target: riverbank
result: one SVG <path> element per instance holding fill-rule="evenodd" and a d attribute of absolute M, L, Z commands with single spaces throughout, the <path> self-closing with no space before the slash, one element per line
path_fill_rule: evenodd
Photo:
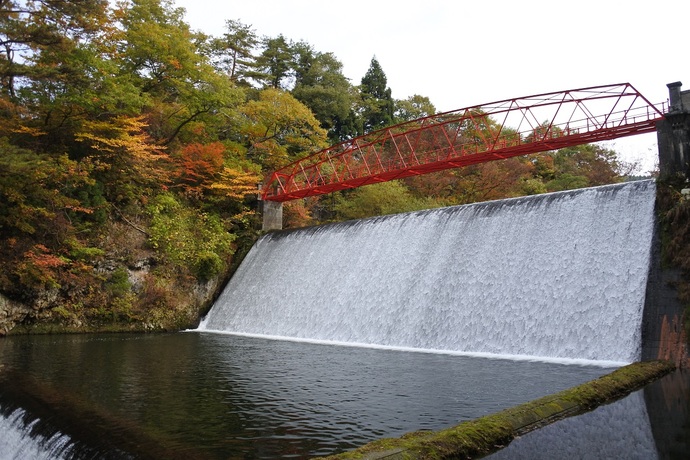
<path fill-rule="evenodd" d="M 454 458 L 478 458 L 500 449 L 517 437 L 560 419 L 584 413 L 604 404 L 615 401 L 672 372 L 676 368 L 673 363 L 666 361 L 649 361 L 631 364 L 599 378 L 567 390 L 487 416 L 461 424 L 449 429 L 435 432 L 423 431 L 410 433 L 396 439 L 385 439 L 373 442 L 353 451 L 323 458 L 330 460 L 363 459 L 431 459 Z"/>

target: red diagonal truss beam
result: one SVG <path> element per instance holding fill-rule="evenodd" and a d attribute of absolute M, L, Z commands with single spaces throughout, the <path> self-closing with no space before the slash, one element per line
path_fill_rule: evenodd
<path fill-rule="evenodd" d="M 396 125 L 360 136 L 320 151 L 292 163 L 272 173 L 265 179 L 262 194 L 264 200 L 283 202 L 381 182 L 475 164 L 655 131 L 656 122 L 664 117 L 664 106 L 652 104 L 627 82 L 510 99 L 447 112 Z"/>

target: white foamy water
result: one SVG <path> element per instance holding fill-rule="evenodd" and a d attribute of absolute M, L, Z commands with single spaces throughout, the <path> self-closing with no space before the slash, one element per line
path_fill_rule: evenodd
<path fill-rule="evenodd" d="M 655 182 L 643 181 L 602 187 L 389 216 L 266 235 L 256 243 L 202 324 L 200 330 L 307 340 L 467 354 L 627 363 L 640 358 L 641 325 L 654 222 Z"/>
<path fill-rule="evenodd" d="M 27 425 L 23 421 L 25 414 L 23 410 L 17 409 L 6 416 L 0 414 L 0 458 L 8 460 L 52 460 L 66 458 L 62 455 L 70 440 L 67 436 L 57 433 L 47 438 L 38 434 L 34 435 L 31 434 L 33 427 L 39 421 L 34 421 Z"/>

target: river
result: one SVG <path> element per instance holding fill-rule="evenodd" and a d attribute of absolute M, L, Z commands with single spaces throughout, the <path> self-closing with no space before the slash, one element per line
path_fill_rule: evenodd
<path fill-rule="evenodd" d="M 0 340 L 0 459 L 114 459 L 169 458 L 202 459 L 306 458 L 341 452 L 382 437 L 394 437 L 420 429 L 441 429 L 570 387 L 609 372 L 612 368 L 471 357 L 314 344 L 225 335 L 193 332 L 159 335 L 82 335 L 11 337 Z M 620 401 L 584 415 L 567 419 L 519 438 L 495 458 L 551 458 L 560 451 L 560 458 L 686 458 L 690 451 L 690 374 L 678 371 Z"/>
<path fill-rule="evenodd" d="M 398 436 L 419 429 L 438 429 L 493 412 L 587 381 L 612 370 L 602 367 L 493 359 L 281 341 L 228 335 L 192 332 L 161 335 L 82 335 L 11 337 L 0 340 L 2 433 L 15 432 L 10 445 L 0 445 L 0 452 L 17 452 L 15 458 L 145 458 L 163 458 L 173 455 L 188 458 L 303 458 L 340 452 L 382 437 Z"/>

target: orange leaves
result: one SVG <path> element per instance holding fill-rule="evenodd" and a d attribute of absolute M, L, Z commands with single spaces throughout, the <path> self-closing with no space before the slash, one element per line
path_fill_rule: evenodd
<path fill-rule="evenodd" d="M 94 210 L 92 208 L 88 208 L 83 206 L 76 205 L 66 204 L 64 209 L 74 212 L 80 212 L 86 214 L 93 214 Z"/>
<path fill-rule="evenodd" d="M 313 222 L 310 210 L 307 206 L 306 200 L 295 200 L 286 202 L 284 204 L 283 216 L 285 228 L 295 228 L 304 227 L 312 224 Z"/>
<path fill-rule="evenodd" d="M 85 155 L 101 174 L 98 179 L 106 184 L 109 190 L 107 197 L 116 201 L 138 199 L 143 195 L 136 187 L 162 188 L 169 179 L 169 174 L 164 168 L 169 157 L 163 154 L 163 148 L 153 143 L 146 132 L 147 124 L 143 121 L 144 117 L 118 116 L 105 119 L 84 120 L 80 129 L 75 135 L 75 139 L 87 147 Z"/>
<path fill-rule="evenodd" d="M 24 253 L 24 258 L 17 268 L 17 272 L 23 284 L 30 285 L 42 285 L 48 287 L 59 287 L 57 281 L 58 276 L 57 271 L 68 263 L 64 258 L 54 255 L 48 248 L 41 244 L 36 244 L 29 250 Z"/>
<path fill-rule="evenodd" d="M 205 144 L 194 143 L 184 146 L 180 151 L 176 160 L 178 167 L 178 181 L 182 183 L 183 188 L 192 188 L 197 187 L 213 178 L 221 170 L 223 163 L 223 153 L 225 149 L 222 143 L 216 142 L 217 143 Z"/>
<path fill-rule="evenodd" d="M 257 193 L 257 184 L 261 179 L 258 174 L 238 165 L 226 165 L 226 147 L 220 142 L 207 144 L 192 143 L 185 146 L 173 157 L 176 164 L 176 182 L 185 192 L 189 196 L 201 197 L 203 195 L 211 195 L 227 199 L 240 201 L 250 194 Z"/>

